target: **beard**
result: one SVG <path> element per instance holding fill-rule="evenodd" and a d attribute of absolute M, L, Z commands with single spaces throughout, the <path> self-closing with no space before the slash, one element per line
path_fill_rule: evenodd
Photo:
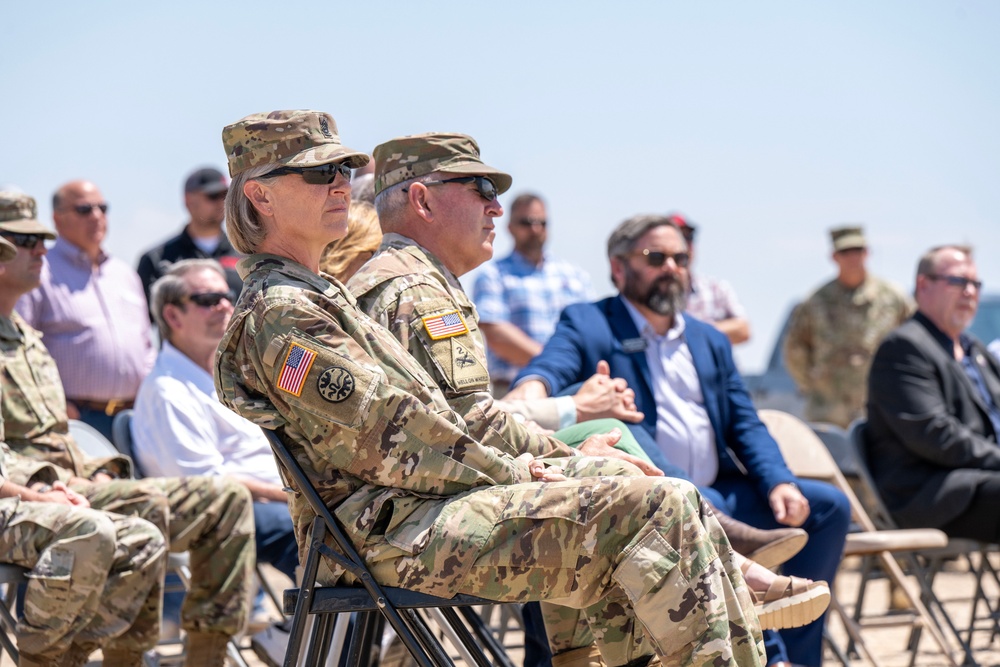
<path fill-rule="evenodd" d="M 662 275 L 646 286 L 641 285 L 638 276 L 630 267 L 626 267 L 626 280 L 622 293 L 629 300 L 647 307 L 654 312 L 660 315 L 672 317 L 683 312 L 686 307 L 686 285 L 680 276 L 668 274 Z"/>

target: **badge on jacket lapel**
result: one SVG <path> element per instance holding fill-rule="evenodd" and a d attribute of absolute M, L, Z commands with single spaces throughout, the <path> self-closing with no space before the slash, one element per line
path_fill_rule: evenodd
<path fill-rule="evenodd" d="M 647 341 L 643 338 L 635 338 L 625 339 L 621 341 L 621 346 L 624 352 L 629 354 L 646 350 L 648 345 Z"/>

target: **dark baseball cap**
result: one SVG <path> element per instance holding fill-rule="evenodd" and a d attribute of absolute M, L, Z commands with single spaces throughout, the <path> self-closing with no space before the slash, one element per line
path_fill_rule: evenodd
<path fill-rule="evenodd" d="M 197 170 L 189 175 L 185 182 L 184 189 L 185 194 L 194 192 L 211 195 L 227 191 L 229 186 L 226 178 L 222 172 L 212 167 L 206 167 Z"/>

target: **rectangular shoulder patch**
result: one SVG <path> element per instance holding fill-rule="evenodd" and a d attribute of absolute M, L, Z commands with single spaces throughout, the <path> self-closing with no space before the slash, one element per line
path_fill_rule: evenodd
<path fill-rule="evenodd" d="M 460 313 L 457 309 L 449 312 L 432 316 L 423 317 L 422 320 L 426 330 L 433 340 L 437 340 L 468 333 L 469 330 Z"/>
<path fill-rule="evenodd" d="M 277 384 L 278 388 L 297 397 L 301 395 L 305 380 L 316 357 L 316 352 L 297 343 L 293 342 L 290 346 L 280 373 Z"/>

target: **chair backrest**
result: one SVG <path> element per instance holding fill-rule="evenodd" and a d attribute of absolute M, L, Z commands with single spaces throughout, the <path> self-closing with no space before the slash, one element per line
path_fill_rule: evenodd
<path fill-rule="evenodd" d="M 819 437 L 806 423 L 790 414 L 774 410 L 759 410 L 759 415 L 778 445 L 791 471 L 798 477 L 823 481 L 833 484 L 847 496 L 851 507 L 854 520 L 863 531 L 877 531 L 876 526 L 839 468 L 836 462 Z"/>
<path fill-rule="evenodd" d="M 849 439 L 858 463 L 858 481 L 864 488 L 869 500 L 869 514 L 876 525 L 882 529 L 897 529 L 898 527 L 887 508 L 871 473 L 869 465 L 869 450 L 866 438 L 868 430 L 867 422 L 863 420 L 857 420 L 850 426 Z"/>
<path fill-rule="evenodd" d="M 73 419 L 68 420 L 69 433 L 83 452 L 89 457 L 101 457 L 114 456 L 119 453 L 110 441 L 95 428 L 84 422 Z"/>
<path fill-rule="evenodd" d="M 846 430 L 834 424 L 810 422 L 809 425 L 814 432 L 818 436 L 832 456 L 843 474 L 849 477 L 854 477 L 858 475 L 857 469 L 858 465 L 852 448 L 849 441 L 849 435 Z"/>
<path fill-rule="evenodd" d="M 129 409 L 121 411 L 114 416 L 112 423 L 112 442 L 118 452 L 131 458 L 133 462 L 133 467 L 136 472 L 136 476 L 140 478 L 147 476 L 139 464 L 138 460 L 134 454 L 131 425 L 135 410 Z"/>

